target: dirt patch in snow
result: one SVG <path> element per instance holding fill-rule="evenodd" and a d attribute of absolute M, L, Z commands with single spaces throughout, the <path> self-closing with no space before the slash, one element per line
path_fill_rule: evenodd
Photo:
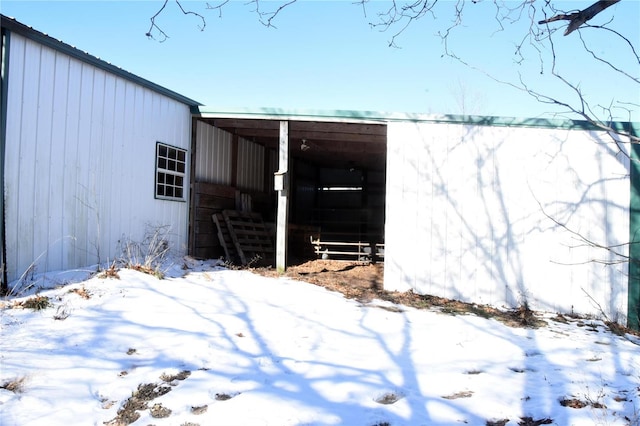
<path fill-rule="evenodd" d="M 533 311 L 527 306 L 523 306 L 513 309 L 498 309 L 490 306 L 463 302 L 431 295 L 421 295 L 411 291 L 407 292 L 386 291 L 383 287 L 384 271 L 383 263 L 350 262 L 331 260 L 314 260 L 297 265 L 289 266 L 284 275 L 291 278 L 325 287 L 325 288 L 342 293 L 345 297 L 355 299 L 363 303 L 367 303 L 374 299 L 384 300 L 400 305 L 409 306 L 420 309 L 434 309 L 440 312 L 453 315 L 472 314 L 485 318 L 493 318 L 509 326 L 516 327 L 537 328 L 546 326 L 547 322 L 541 318 L 540 313 Z M 640 336 L 640 332 L 625 327 L 615 322 L 605 321 L 606 326 L 610 332 L 622 336 L 626 334 Z M 586 326 L 590 324 L 585 318 L 558 314 L 550 320 L 563 323 L 575 322 L 577 326 Z M 276 277 L 280 275 L 272 268 L 256 268 L 250 270 L 264 276 Z M 395 308 L 378 306 L 383 309 L 393 310 Z"/>
<path fill-rule="evenodd" d="M 440 312 L 453 315 L 472 314 L 486 318 L 493 318 L 513 327 L 523 327 L 538 328 L 547 324 L 537 313 L 525 306 L 509 310 L 500 310 L 487 305 L 472 304 L 430 295 L 422 295 L 412 292 L 403 292 L 387 291 L 383 289 L 384 267 L 382 263 L 373 264 L 369 263 L 328 260 L 315 260 L 288 267 L 284 275 L 291 278 L 325 287 L 325 288 L 342 293 L 345 297 L 355 299 L 363 303 L 367 303 L 374 299 L 383 300 L 420 309 L 435 309 Z M 280 275 L 273 268 L 252 268 L 252 272 L 265 276 L 276 277 Z"/>

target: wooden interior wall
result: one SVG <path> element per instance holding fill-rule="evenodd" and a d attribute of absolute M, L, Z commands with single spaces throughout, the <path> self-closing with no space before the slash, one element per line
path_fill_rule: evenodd
<path fill-rule="evenodd" d="M 191 255 L 197 258 L 218 258 L 224 255 L 224 253 L 217 236 L 217 231 L 214 223 L 212 219 L 213 214 L 225 209 L 235 209 L 236 205 L 236 192 L 235 188 L 230 186 L 196 182 L 194 186 L 194 190 L 193 194 L 194 200 L 193 209 L 192 234 L 190 239 L 192 247 L 190 251 Z"/>
<path fill-rule="evenodd" d="M 260 213 L 266 222 L 272 215 L 271 211 L 275 209 L 272 199 L 268 194 L 257 192 L 242 192 L 234 186 L 197 182 L 194 185 L 193 195 L 194 199 L 192 211 L 191 241 L 190 252 L 193 257 L 205 259 L 219 258 L 224 255 L 224 251 L 218 239 L 216 227 L 212 219 L 212 214 L 227 210 L 241 210 L 240 200 L 242 195 L 249 195 L 251 199 L 252 211 Z"/>

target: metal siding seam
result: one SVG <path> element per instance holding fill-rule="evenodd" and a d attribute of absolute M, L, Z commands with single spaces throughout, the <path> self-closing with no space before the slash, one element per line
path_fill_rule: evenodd
<path fill-rule="evenodd" d="M 50 158 L 48 197 L 49 215 L 49 227 L 48 242 L 55 241 L 55 249 L 50 252 L 50 266 L 54 267 L 63 264 L 64 240 L 63 220 L 64 204 L 64 158 L 66 151 L 65 119 L 66 113 L 68 81 L 65 64 L 68 68 L 68 60 L 58 52 L 54 51 L 53 66 L 54 71 L 53 78 L 53 105 L 51 114 L 51 135 L 59 134 L 62 142 L 59 146 L 51 145 Z"/>
<path fill-rule="evenodd" d="M 0 85 L 0 192 L 0 232 L 0 295 L 7 293 L 8 289 L 6 257 L 5 206 L 5 194 L 4 175 L 7 114 L 8 97 L 7 93 L 8 87 L 11 36 L 11 32 L 3 28 L 0 32 L 0 74 L 1 78 Z"/>
<path fill-rule="evenodd" d="M 216 161 L 216 168 L 221 171 L 219 176 L 221 184 L 229 185 L 232 181 L 232 168 L 231 163 L 232 151 L 231 153 L 232 145 L 232 135 L 226 131 L 218 130 L 220 154 Z"/>
<path fill-rule="evenodd" d="M 196 180 L 200 180 L 200 171 L 202 167 L 201 163 L 202 163 L 204 155 L 206 155 L 205 147 L 202 141 L 204 136 L 205 131 L 206 128 L 202 125 L 200 121 L 196 121 L 195 126 L 196 126 L 195 145 L 195 150 L 198 154 L 194 161 L 193 168 L 194 166 L 193 172 Z"/>
<path fill-rule="evenodd" d="M 64 255 L 65 257 L 65 264 L 75 264 L 76 256 L 75 248 L 78 224 L 76 217 L 76 193 L 79 181 L 78 176 L 78 150 L 80 138 L 80 129 L 79 124 L 74 118 L 80 117 L 81 99 L 81 87 L 82 65 L 79 61 L 69 60 L 68 78 L 69 84 L 68 89 L 65 128 L 65 165 L 64 206 L 65 212 L 64 214 L 65 232 L 71 240 Z M 66 154 L 67 150 L 70 154 Z"/>
<path fill-rule="evenodd" d="M 33 52 L 34 46 L 27 42 L 25 46 L 25 54 L 23 86 L 23 96 L 22 109 L 20 117 L 20 128 L 18 170 L 18 183 L 20 190 L 16 195 L 18 202 L 17 210 L 18 228 L 18 242 L 16 251 L 19 259 L 18 268 L 23 269 L 28 267 L 30 261 L 34 261 L 38 256 L 34 246 L 34 214 L 38 209 L 35 187 L 35 183 L 37 164 L 36 158 L 37 124 L 39 120 L 38 109 L 39 89 L 38 84 L 40 80 L 35 77 L 39 74 L 40 62 L 32 60 L 35 56 L 39 57 L 39 51 Z M 23 188 L 27 188 L 27 192 L 24 197 L 20 196 Z M 38 83 L 27 84 L 27 78 Z M 23 254 L 22 245 L 26 246 Z M 26 243 L 21 245 L 20 240 Z M 30 166 L 30 170 L 25 170 Z"/>
<path fill-rule="evenodd" d="M 200 156 L 201 165 L 200 167 L 199 174 L 201 179 L 206 182 L 215 182 L 219 179 L 215 175 L 216 169 L 213 165 L 213 160 L 219 157 L 219 155 L 216 151 L 215 136 L 215 129 L 205 123 L 204 126 L 206 132 L 201 140 L 203 151 Z"/>
<path fill-rule="evenodd" d="M 631 143 L 630 146 L 630 182 L 629 223 L 629 252 L 628 275 L 628 297 L 627 326 L 632 329 L 640 330 L 640 145 Z M 634 126 L 630 126 L 630 133 L 636 135 L 640 134 Z"/>
<path fill-rule="evenodd" d="M 116 194 L 113 190 L 114 184 L 114 178 L 120 173 L 116 173 L 113 166 L 115 145 L 114 129 L 115 115 L 115 104 L 117 85 L 115 76 L 106 73 L 104 84 L 103 117 L 102 134 L 101 157 L 102 193 L 108 201 L 101 206 L 100 215 L 104 220 L 101 225 L 101 239 L 100 243 L 106 249 L 106 253 L 110 253 L 112 249 L 110 242 L 117 241 L 117 230 L 115 228 L 118 221 L 112 220 L 116 217 L 110 214 L 112 204 L 116 204 L 118 198 Z"/>
<path fill-rule="evenodd" d="M 5 243 L 8 251 L 5 260 L 5 265 L 7 272 L 7 281 L 17 278 L 19 261 L 18 244 L 19 246 L 18 222 L 19 214 L 18 210 L 20 194 L 19 187 L 19 161 L 21 148 L 19 143 L 5 144 L 4 158 L 5 164 L 4 175 L 5 179 L 5 221 L 12 224 L 9 234 L 5 234 Z M 7 116 L 5 140 L 21 141 L 21 122 L 23 98 L 24 68 L 26 45 L 26 39 L 13 34 L 11 38 L 11 59 L 8 65 L 10 69 L 11 81 L 7 81 Z"/>
<path fill-rule="evenodd" d="M 36 185 L 37 191 L 35 195 L 43 207 L 37 210 L 36 223 L 40 222 L 43 229 L 39 232 L 35 232 L 36 226 L 34 226 L 34 238 L 39 242 L 44 254 L 43 263 L 45 272 L 49 271 L 52 253 L 54 249 L 51 242 L 51 229 L 50 188 L 52 175 L 51 148 L 55 141 L 55 137 L 52 133 L 53 123 L 53 111 L 55 107 L 55 84 L 48 84 L 52 75 L 55 83 L 55 52 L 41 47 L 40 56 L 40 70 L 38 128 L 43 131 L 38 131 L 37 146 L 37 154 L 39 166 L 36 170 Z"/>

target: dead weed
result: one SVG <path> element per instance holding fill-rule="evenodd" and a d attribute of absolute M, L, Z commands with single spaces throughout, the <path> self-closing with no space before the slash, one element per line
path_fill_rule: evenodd
<path fill-rule="evenodd" d="M 0 385 L 0 388 L 7 390 L 16 394 L 23 393 L 25 389 L 26 377 L 22 376 L 14 379 L 8 380 L 4 382 Z"/>

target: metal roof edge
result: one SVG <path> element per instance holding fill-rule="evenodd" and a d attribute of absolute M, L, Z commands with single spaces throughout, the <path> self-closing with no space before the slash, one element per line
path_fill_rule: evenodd
<path fill-rule="evenodd" d="M 203 118 L 226 118 L 249 119 L 263 119 L 301 121 L 320 121 L 343 122 L 359 122 L 357 123 L 369 122 L 375 124 L 383 124 L 387 121 L 384 115 L 380 113 L 371 111 L 331 110 L 320 110 L 316 109 L 304 110 L 280 108 L 274 107 L 252 108 L 233 107 L 231 108 L 213 108 L 205 106 L 197 107 L 197 112 L 193 114 Z"/>
<path fill-rule="evenodd" d="M 554 118 L 536 117 L 528 118 L 489 116 L 442 114 L 407 113 L 371 111 L 337 110 L 301 110 L 269 107 L 263 108 L 214 108 L 206 106 L 201 106 L 195 109 L 194 115 L 204 118 L 233 118 L 256 119 L 270 119 L 312 121 L 372 122 L 381 124 L 392 122 L 423 122 L 506 127 L 529 127 L 563 129 L 604 130 L 603 128 L 589 121 L 564 118 Z M 640 123 L 628 122 L 609 122 L 602 125 L 628 131 L 635 128 L 636 135 L 640 127 Z"/>
<path fill-rule="evenodd" d="M 20 22 L 13 18 L 0 14 L 0 26 L 27 38 L 84 62 L 92 65 L 161 94 L 187 105 L 191 108 L 192 112 L 194 107 L 203 105 L 196 101 L 164 87 L 138 76 L 90 54 L 52 37 Z"/>

